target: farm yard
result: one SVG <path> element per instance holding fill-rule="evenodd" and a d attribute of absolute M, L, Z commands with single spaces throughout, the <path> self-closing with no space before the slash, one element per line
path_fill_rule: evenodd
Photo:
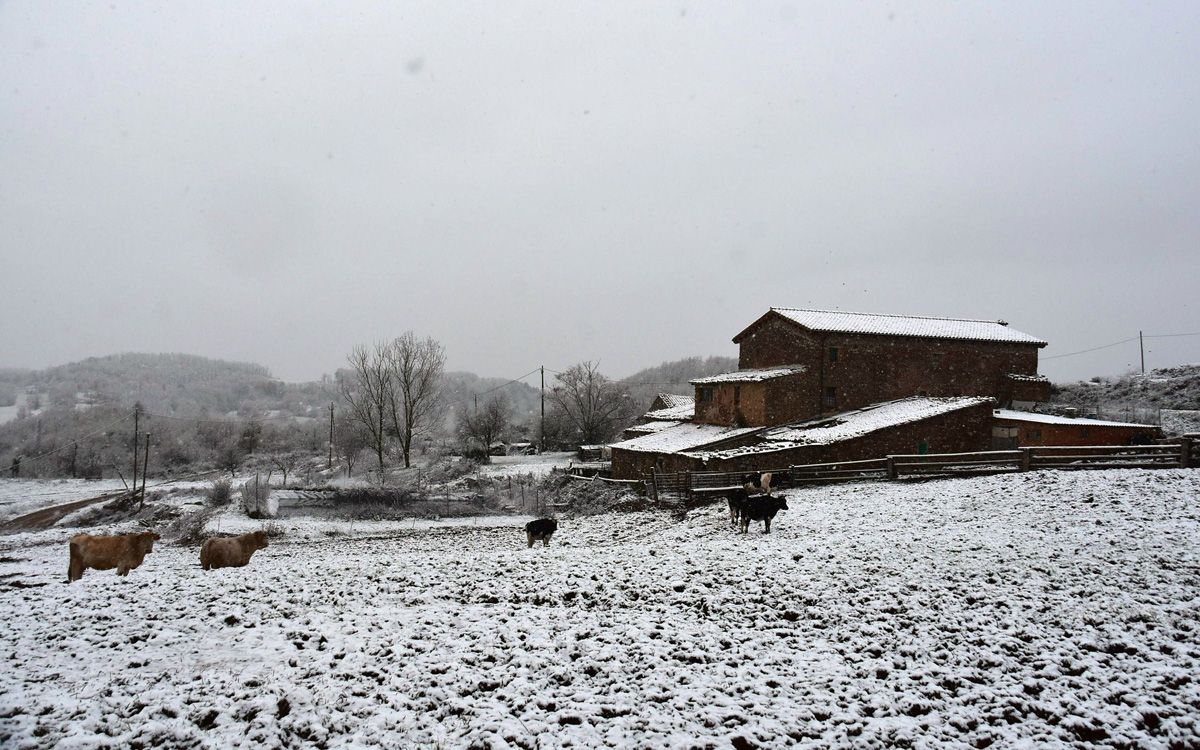
<path fill-rule="evenodd" d="M 845 485 L 793 490 L 770 535 L 734 533 L 720 505 L 693 510 L 683 521 L 663 512 L 635 512 L 563 520 L 550 548 L 525 549 L 522 517 L 330 527 L 325 535 L 296 520 L 246 567 L 200 573 L 196 549 L 163 541 L 128 578 L 90 570 L 79 583 L 64 586 L 68 529 L 0 537 L 0 643 L 8 666 L 0 677 L 0 743 L 7 747 L 281 746 L 482 747 L 721 747 L 1071 744 L 1187 747 L 1200 743 L 1200 548 L 1200 473 L 1186 470 L 1046 472 L 942 481 Z"/>

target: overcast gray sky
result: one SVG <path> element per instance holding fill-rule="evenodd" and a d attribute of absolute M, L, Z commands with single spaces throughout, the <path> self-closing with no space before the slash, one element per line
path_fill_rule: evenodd
<path fill-rule="evenodd" d="M 0 2 L 0 366 L 43 366 L 122 351 L 174 351 L 261 362 L 285 380 L 311 379 L 343 365 L 351 346 L 413 330 L 444 342 L 450 368 L 512 378 L 542 363 L 555 369 L 596 358 L 612 377 L 691 354 L 733 354 L 732 336 L 772 305 L 997 319 L 1052 342 L 1042 357 L 1071 353 L 1138 335 L 1200 332 L 1200 3 L 498 3 L 46 3 Z M 1089 354 L 1043 360 L 1042 372 L 1057 380 L 1121 372 L 1139 364 L 1136 341 Z M 1200 336 L 1148 339 L 1148 366 L 1200 361 Z"/>

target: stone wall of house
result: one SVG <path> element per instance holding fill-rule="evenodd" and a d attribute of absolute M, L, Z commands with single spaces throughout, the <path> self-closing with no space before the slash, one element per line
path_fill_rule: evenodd
<path fill-rule="evenodd" d="M 724 383 L 711 386 L 713 397 L 710 401 L 702 401 L 702 386 L 696 386 L 696 409 L 694 422 L 726 426 L 774 426 L 807 419 L 809 415 L 806 408 L 813 398 L 815 382 L 810 372 L 801 372 L 760 382 Z"/>
<path fill-rule="evenodd" d="M 612 450 L 612 476 L 616 479 L 643 479 L 653 471 L 666 472 L 697 470 L 701 468 L 700 462 L 677 454 L 661 454 L 627 450 L 615 447 Z"/>
<path fill-rule="evenodd" d="M 740 340 L 739 368 L 758 368 L 796 364 L 808 366 L 806 389 L 795 397 L 810 400 L 806 407 L 799 403 L 778 411 L 788 414 L 777 421 L 768 396 L 768 424 L 780 424 L 915 395 L 944 396 L 987 395 L 1001 403 L 1012 401 L 1015 383 L 1006 377 L 1010 373 L 1036 375 L 1038 347 L 1034 345 L 850 334 L 820 334 L 807 331 L 780 318 L 769 318 Z M 1045 386 L 1030 384 L 1025 395 L 1045 395 Z"/>
<path fill-rule="evenodd" d="M 1051 384 L 1044 380 L 1035 381 L 1009 380 L 1006 385 L 1006 390 L 999 395 L 998 402 L 1002 407 L 1015 402 L 1023 402 L 1036 403 L 1048 401 L 1050 397 Z"/>

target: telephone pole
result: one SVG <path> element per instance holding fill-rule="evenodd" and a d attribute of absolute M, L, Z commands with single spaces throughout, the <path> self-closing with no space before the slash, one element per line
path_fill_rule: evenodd
<path fill-rule="evenodd" d="M 146 485 L 146 476 L 148 464 L 148 457 L 150 446 L 150 439 L 151 435 L 148 431 L 145 435 L 144 458 L 142 468 L 142 486 L 139 503 L 139 511 L 144 504 Z M 137 482 L 135 475 L 134 480 L 135 489 Z"/>
<path fill-rule="evenodd" d="M 541 380 L 540 388 L 541 410 L 539 437 L 539 453 L 544 453 L 545 449 L 544 431 L 545 409 L 545 396 L 544 365 L 539 367 Z"/>
<path fill-rule="evenodd" d="M 334 404 L 331 400 L 329 407 L 330 414 L 329 429 L 329 450 L 328 467 L 330 472 L 332 472 L 333 445 L 334 441 Z"/>
<path fill-rule="evenodd" d="M 134 411 L 135 426 L 133 434 L 133 470 L 132 474 L 133 490 L 135 495 L 137 491 L 138 463 L 139 437 L 139 426 L 140 404 L 135 404 Z"/>
<path fill-rule="evenodd" d="M 1145 360 L 1144 353 L 1143 332 L 1139 330 L 1139 345 L 1141 356 L 1141 374 L 1144 375 L 1145 373 Z"/>

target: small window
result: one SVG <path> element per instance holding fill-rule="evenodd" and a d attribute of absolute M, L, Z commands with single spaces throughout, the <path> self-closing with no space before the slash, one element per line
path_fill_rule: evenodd
<path fill-rule="evenodd" d="M 1041 429 L 1029 429 L 1027 432 L 1027 439 L 1030 441 L 1041 441 Z"/>
<path fill-rule="evenodd" d="M 734 402 L 735 406 L 740 404 L 740 386 L 734 386 Z"/>
<path fill-rule="evenodd" d="M 825 407 L 832 407 L 836 405 L 836 401 L 837 391 L 836 387 L 829 386 L 824 389 L 824 397 L 823 402 Z"/>
<path fill-rule="evenodd" d="M 839 351 L 838 347 L 829 347 L 829 362 L 837 362 L 838 360 Z"/>
<path fill-rule="evenodd" d="M 709 402 L 713 400 L 713 388 L 710 386 L 704 386 L 700 388 L 699 399 L 702 402 Z"/>

